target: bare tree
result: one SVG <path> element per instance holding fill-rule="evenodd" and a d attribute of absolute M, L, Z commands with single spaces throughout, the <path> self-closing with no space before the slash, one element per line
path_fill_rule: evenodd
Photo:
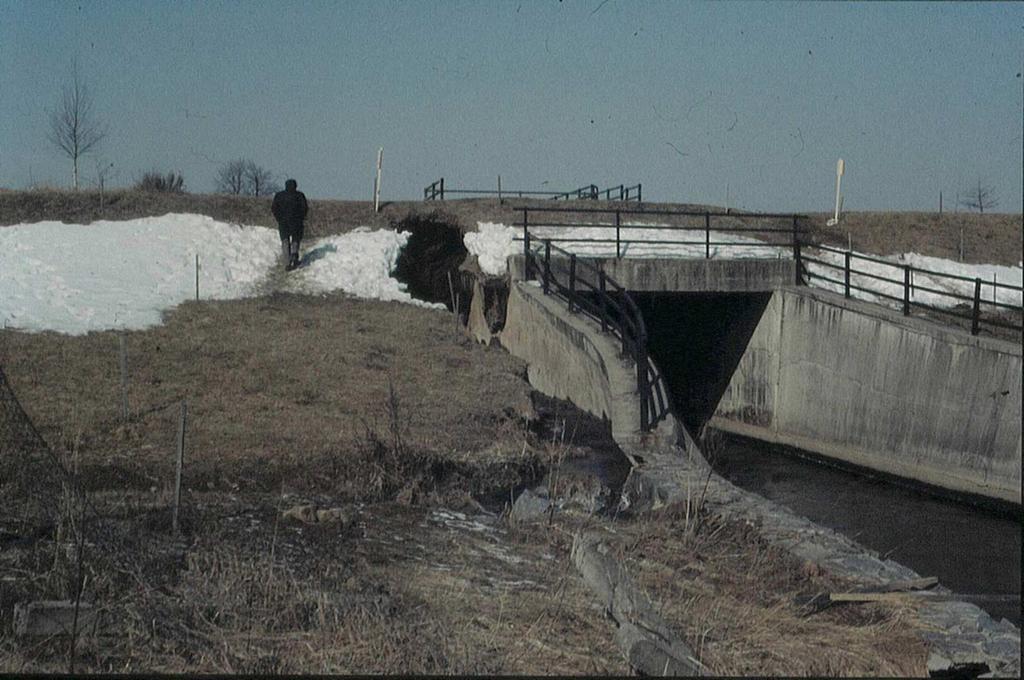
<path fill-rule="evenodd" d="M 987 208 L 990 210 L 998 206 L 998 199 L 995 194 L 994 189 L 989 185 L 985 184 L 979 179 L 976 187 L 970 187 L 965 191 L 960 199 L 960 204 L 970 209 L 975 209 L 983 214 Z"/>
<path fill-rule="evenodd" d="M 272 173 L 248 159 L 236 159 L 225 164 L 219 169 L 216 181 L 216 190 L 221 193 L 225 193 L 237 195 L 262 196 L 277 192 L 280 187 L 275 181 Z"/>
<path fill-rule="evenodd" d="M 51 113 L 49 139 L 62 153 L 72 160 L 73 168 L 73 187 L 76 191 L 79 187 L 79 159 L 93 150 L 107 135 L 107 127 L 95 119 L 93 111 L 93 103 L 87 87 L 78 74 L 77 64 L 72 63 L 72 81 L 63 88 L 61 100 L 56 109 Z"/>
<path fill-rule="evenodd" d="M 246 169 L 248 161 L 244 159 L 237 159 L 224 164 L 218 171 L 216 182 L 216 192 L 238 195 L 243 194 L 246 184 Z"/>
<path fill-rule="evenodd" d="M 259 196 L 271 194 L 279 190 L 279 186 L 274 182 L 272 174 L 263 167 L 250 162 L 247 167 L 245 175 L 248 195 Z"/>

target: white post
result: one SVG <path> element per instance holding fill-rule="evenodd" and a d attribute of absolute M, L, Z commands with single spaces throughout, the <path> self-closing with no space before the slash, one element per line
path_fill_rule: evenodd
<path fill-rule="evenodd" d="M 835 226 L 839 221 L 841 206 L 841 178 L 844 173 L 844 161 L 840 158 L 837 163 L 836 172 L 836 192 L 835 211 L 834 218 L 828 221 L 828 226 Z"/>
<path fill-rule="evenodd" d="M 383 148 L 381 147 L 378 152 L 377 158 L 374 188 L 374 211 L 379 213 L 379 209 L 381 184 L 382 162 Z"/>

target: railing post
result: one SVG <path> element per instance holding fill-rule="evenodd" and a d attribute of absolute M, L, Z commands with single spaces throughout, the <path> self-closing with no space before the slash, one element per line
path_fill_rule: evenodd
<path fill-rule="evenodd" d="M 705 216 L 706 252 L 706 259 L 710 259 L 710 213 L 706 211 Z"/>
<path fill-rule="evenodd" d="M 620 241 L 620 234 L 621 222 L 620 218 L 621 216 L 619 211 L 617 210 L 615 214 L 616 240 L 616 259 L 621 258 Z"/>
<path fill-rule="evenodd" d="M 903 316 L 909 316 L 910 312 L 910 287 L 911 269 L 910 265 L 904 265 L 904 287 L 903 310 Z"/>
<path fill-rule="evenodd" d="M 980 313 L 981 285 L 982 283 L 980 278 L 975 278 L 975 290 L 973 304 L 971 334 L 974 335 L 978 335 L 980 328 Z"/>
<path fill-rule="evenodd" d="M 608 328 L 607 316 L 606 283 L 605 273 L 602 267 L 599 271 L 599 292 L 601 315 L 601 326 L 602 332 L 607 332 Z"/>
<path fill-rule="evenodd" d="M 523 208 L 523 222 L 524 244 L 524 280 L 527 281 L 531 280 L 531 260 L 530 237 L 528 229 L 528 211 Z"/>
<path fill-rule="evenodd" d="M 574 310 L 574 300 L 576 292 L 576 254 L 571 252 L 570 257 L 569 286 L 568 309 L 571 314 Z"/>
<path fill-rule="evenodd" d="M 545 240 L 545 252 L 544 267 L 543 288 L 543 292 L 546 296 L 549 292 L 549 282 L 551 277 L 550 260 L 550 249 L 551 247 L 550 240 Z"/>
<path fill-rule="evenodd" d="M 641 185 L 642 184 L 638 183 L 637 188 L 637 201 L 641 203 L 642 203 Z"/>
<path fill-rule="evenodd" d="M 850 282 L 851 272 L 851 255 L 850 251 L 846 251 L 844 259 L 845 259 L 844 273 L 845 287 L 844 293 L 846 298 L 850 298 L 851 296 Z"/>
<path fill-rule="evenodd" d="M 443 176 L 440 180 L 440 198 L 443 202 L 444 198 L 444 192 L 445 194 L 444 185 L 444 179 Z"/>
<path fill-rule="evenodd" d="M 804 285 L 802 273 L 802 268 L 801 246 L 798 233 L 798 217 L 794 214 L 792 217 L 792 242 L 794 254 L 795 268 L 795 286 Z"/>

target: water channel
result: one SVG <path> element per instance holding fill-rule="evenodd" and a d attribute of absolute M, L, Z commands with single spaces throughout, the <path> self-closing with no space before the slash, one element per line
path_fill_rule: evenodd
<path fill-rule="evenodd" d="M 1021 621 L 1021 574 L 1022 526 L 1019 513 L 1016 518 L 953 500 L 947 500 L 910 487 L 822 463 L 795 450 L 723 434 L 723 445 L 712 463 L 717 472 L 737 486 L 780 503 L 796 513 L 839 532 L 925 576 L 934 576 L 963 599 L 975 603 L 996 619 L 1007 618 L 1019 626 Z"/>

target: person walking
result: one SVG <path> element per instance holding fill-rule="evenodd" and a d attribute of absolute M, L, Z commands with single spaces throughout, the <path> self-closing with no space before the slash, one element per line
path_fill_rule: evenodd
<path fill-rule="evenodd" d="M 299 245 L 303 235 L 305 218 L 308 212 L 308 205 L 305 195 L 297 189 L 297 182 L 293 179 L 288 179 L 285 184 L 285 189 L 276 193 L 273 199 L 271 210 L 278 224 L 286 271 L 293 271 L 299 265 Z"/>

